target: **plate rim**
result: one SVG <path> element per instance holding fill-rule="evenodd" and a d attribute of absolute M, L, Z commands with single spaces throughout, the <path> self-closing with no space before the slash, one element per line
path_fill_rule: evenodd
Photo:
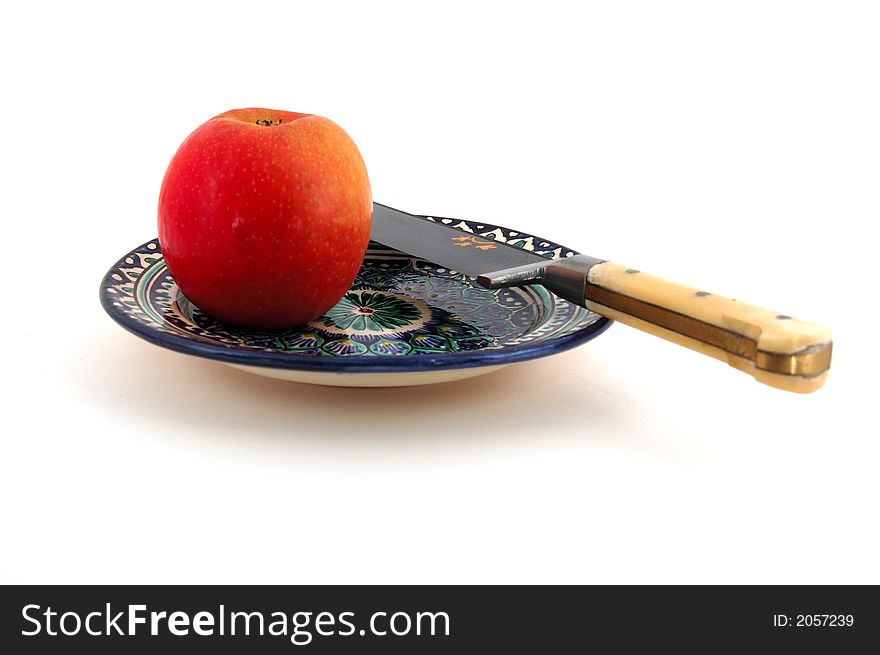
<path fill-rule="evenodd" d="M 106 290 L 115 282 L 113 275 L 134 253 L 148 248 L 151 243 L 156 243 L 155 253 L 162 254 L 157 236 L 132 249 L 118 260 L 102 278 L 99 294 L 102 307 L 113 320 L 123 328 L 150 343 L 174 351 L 217 361 L 263 368 L 311 371 L 328 371 L 348 374 L 369 373 L 396 373 L 467 368 L 508 364 L 549 356 L 578 346 L 596 337 L 610 327 L 613 321 L 598 314 L 595 321 L 576 332 L 554 339 L 492 349 L 436 354 L 421 353 L 416 357 L 404 356 L 381 358 L 368 355 L 354 355 L 342 357 L 296 357 L 291 354 L 229 348 L 219 344 L 198 342 L 177 334 L 163 332 L 130 315 L 115 305 L 119 299 Z M 535 239 L 546 240 L 531 234 L 510 228 L 502 228 Z"/>

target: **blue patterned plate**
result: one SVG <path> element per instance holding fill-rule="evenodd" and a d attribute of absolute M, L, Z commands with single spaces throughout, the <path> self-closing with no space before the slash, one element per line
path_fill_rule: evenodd
<path fill-rule="evenodd" d="M 100 289 L 101 303 L 110 316 L 126 329 L 155 344 L 185 353 L 210 358 L 262 375 L 301 382 L 345 386 L 403 386 L 455 380 L 490 372 L 504 365 L 560 352 L 586 342 L 606 329 L 611 321 L 557 297 L 538 286 L 490 290 L 461 274 L 371 242 L 362 267 L 349 292 L 324 316 L 303 326 L 281 332 L 242 329 L 221 322 L 192 305 L 180 292 L 167 270 L 157 240 L 152 240 L 124 256 L 107 272 Z M 433 218 L 454 227 L 554 258 L 571 256 L 576 252 L 535 236 L 492 225 L 454 219 Z"/>

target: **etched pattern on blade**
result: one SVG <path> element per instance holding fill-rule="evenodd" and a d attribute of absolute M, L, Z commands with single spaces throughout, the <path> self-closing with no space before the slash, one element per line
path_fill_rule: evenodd
<path fill-rule="evenodd" d="M 371 236 L 372 240 L 472 277 L 504 269 L 543 261 L 552 258 L 555 253 L 550 251 L 545 255 L 536 247 L 535 252 L 494 240 L 492 232 L 475 235 L 474 230 L 463 220 L 424 217 L 408 214 L 374 202 Z"/>

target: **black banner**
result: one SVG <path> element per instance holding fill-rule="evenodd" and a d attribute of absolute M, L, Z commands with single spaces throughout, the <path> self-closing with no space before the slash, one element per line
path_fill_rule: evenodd
<path fill-rule="evenodd" d="M 482 652 L 585 652 L 598 648 L 606 652 L 632 652 L 646 648 L 676 652 L 712 652 L 734 648 L 763 652 L 855 652 L 879 643 L 880 605 L 875 587 L 805 586 L 590 587 L 512 586 L 488 587 L 426 586 L 212 586 L 190 587 L 144 586 L 15 586 L 2 588 L 0 651 L 7 653 L 233 652 L 262 653 L 427 653 Z"/>

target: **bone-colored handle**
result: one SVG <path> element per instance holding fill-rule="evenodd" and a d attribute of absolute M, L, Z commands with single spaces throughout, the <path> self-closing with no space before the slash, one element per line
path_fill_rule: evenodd
<path fill-rule="evenodd" d="M 832 341 L 830 329 L 765 309 L 682 285 L 608 261 L 592 265 L 588 272 L 584 305 L 597 313 L 721 360 L 752 375 L 761 382 L 785 390 L 806 393 L 818 389 L 826 379 L 831 360 Z"/>

